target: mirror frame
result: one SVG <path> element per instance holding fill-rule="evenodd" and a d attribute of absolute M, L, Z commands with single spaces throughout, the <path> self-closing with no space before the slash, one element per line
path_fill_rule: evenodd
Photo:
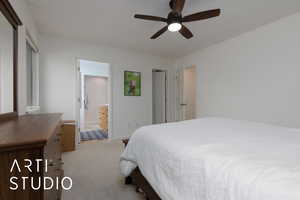
<path fill-rule="evenodd" d="M 18 97 L 17 99 L 18 93 L 18 86 L 17 88 L 18 80 L 17 82 L 18 76 L 18 71 L 17 73 L 18 65 L 18 26 L 20 26 L 23 24 L 17 14 L 8 0 L 0 0 L 0 11 L 5 17 L 12 26 L 13 30 L 13 85 L 14 83 L 13 92 L 13 112 L 9 113 L 0 114 L 0 121 L 3 120 L 10 119 L 18 116 Z"/>

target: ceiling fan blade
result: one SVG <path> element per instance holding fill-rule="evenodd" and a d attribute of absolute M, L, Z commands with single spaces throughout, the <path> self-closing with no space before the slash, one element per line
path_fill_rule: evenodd
<path fill-rule="evenodd" d="M 213 9 L 215 10 L 210 10 L 201 12 L 186 16 L 182 19 L 182 22 L 189 22 L 201 20 L 207 19 L 219 16 L 221 12 L 221 10 L 219 9 Z"/>
<path fill-rule="evenodd" d="M 181 13 L 184 7 L 185 1 L 186 0 L 172 0 L 175 1 L 173 10 L 174 12 Z"/>
<path fill-rule="evenodd" d="M 162 17 L 155 16 L 145 15 L 136 14 L 134 17 L 138 19 L 148 20 L 152 21 L 156 21 L 167 22 L 167 19 Z"/>
<path fill-rule="evenodd" d="M 156 39 L 157 38 L 168 30 L 168 26 L 166 26 L 160 30 L 151 37 L 151 39 Z"/>
<path fill-rule="evenodd" d="M 189 39 L 193 37 L 193 34 L 192 33 L 186 26 L 182 25 L 182 28 L 178 31 L 187 39 Z"/>

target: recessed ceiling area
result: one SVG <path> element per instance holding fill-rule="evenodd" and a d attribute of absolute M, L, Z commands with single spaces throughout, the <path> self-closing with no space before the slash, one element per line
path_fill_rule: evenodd
<path fill-rule="evenodd" d="M 278 19 L 295 13 L 300 11 L 300 0 L 250 0 L 246 1 L 236 0 L 187 0 L 182 15 L 186 15 L 206 10 L 218 8 L 222 10 L 221 16 L 219 17 L 197 22 L 187 23 L 186 26 L 194 33 L 194 37 L 189 40 L 185 39 L 178 33 L 173 33 L 169 31 L 156 40 L 149 39 L 154 33 L 165 25 L 164 23 L 145 21 L 134 19 L 134 14 L 145 14 L 166 17 L 170 10 L 168 0 L 123 0 L 119 1 L 101 0 L 27 0 L 38 29 L 40 33 L 83 41 L 96 44 L 129 49 L 136 51 L 140 51 L 151 54 L 169 57 L 174 57 L 183 56 L 198 50 L 241 34 Z"/>

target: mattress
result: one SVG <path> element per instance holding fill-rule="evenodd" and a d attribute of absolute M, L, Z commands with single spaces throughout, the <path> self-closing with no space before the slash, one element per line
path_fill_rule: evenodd
<path fill-rule="evenodd" d="M 123 175 L 127 176 L 138 166 L 145 177 L 163 200 L 300 200 L 300 130 L 281 127 L 251 122 L 217 118 L 203 118 L 194 120 L 142 127 L 132 135 L 127 147 L 121 156 L 120 166 Z"/>

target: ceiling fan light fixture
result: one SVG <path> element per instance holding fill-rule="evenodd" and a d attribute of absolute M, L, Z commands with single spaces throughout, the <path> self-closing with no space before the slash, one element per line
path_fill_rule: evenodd
<path fill-rule="evenodd" d="M 185 23 L 197 21 L 204 20 L 211 18 L 218 17 L 221 13 L 221 9 L 215 9 L 203 11 L 185 16 L 181 15 L 184 8 L 186 0 L 170 0 L 169 4 L 171 9 L 167 17 L 163 17 L 148 15 L 135 14 L 134 17 L 138 19 L 153 21 L 163 22 L 167 24 L 152 36 L 151 35 L 151 39 L 156 39 L 169 30 L 171 32 L 179 32 L 183 37 L 187 39 L 191 39 L 193 37 L 193 33 L 184 25 Z"/>
<path fill-rule="evenodd" d="M 175 22 L 168 25 L 168 30 L 171 32 L 175 32 L 179 31 L 182 27 L 181 23 Z"/>

